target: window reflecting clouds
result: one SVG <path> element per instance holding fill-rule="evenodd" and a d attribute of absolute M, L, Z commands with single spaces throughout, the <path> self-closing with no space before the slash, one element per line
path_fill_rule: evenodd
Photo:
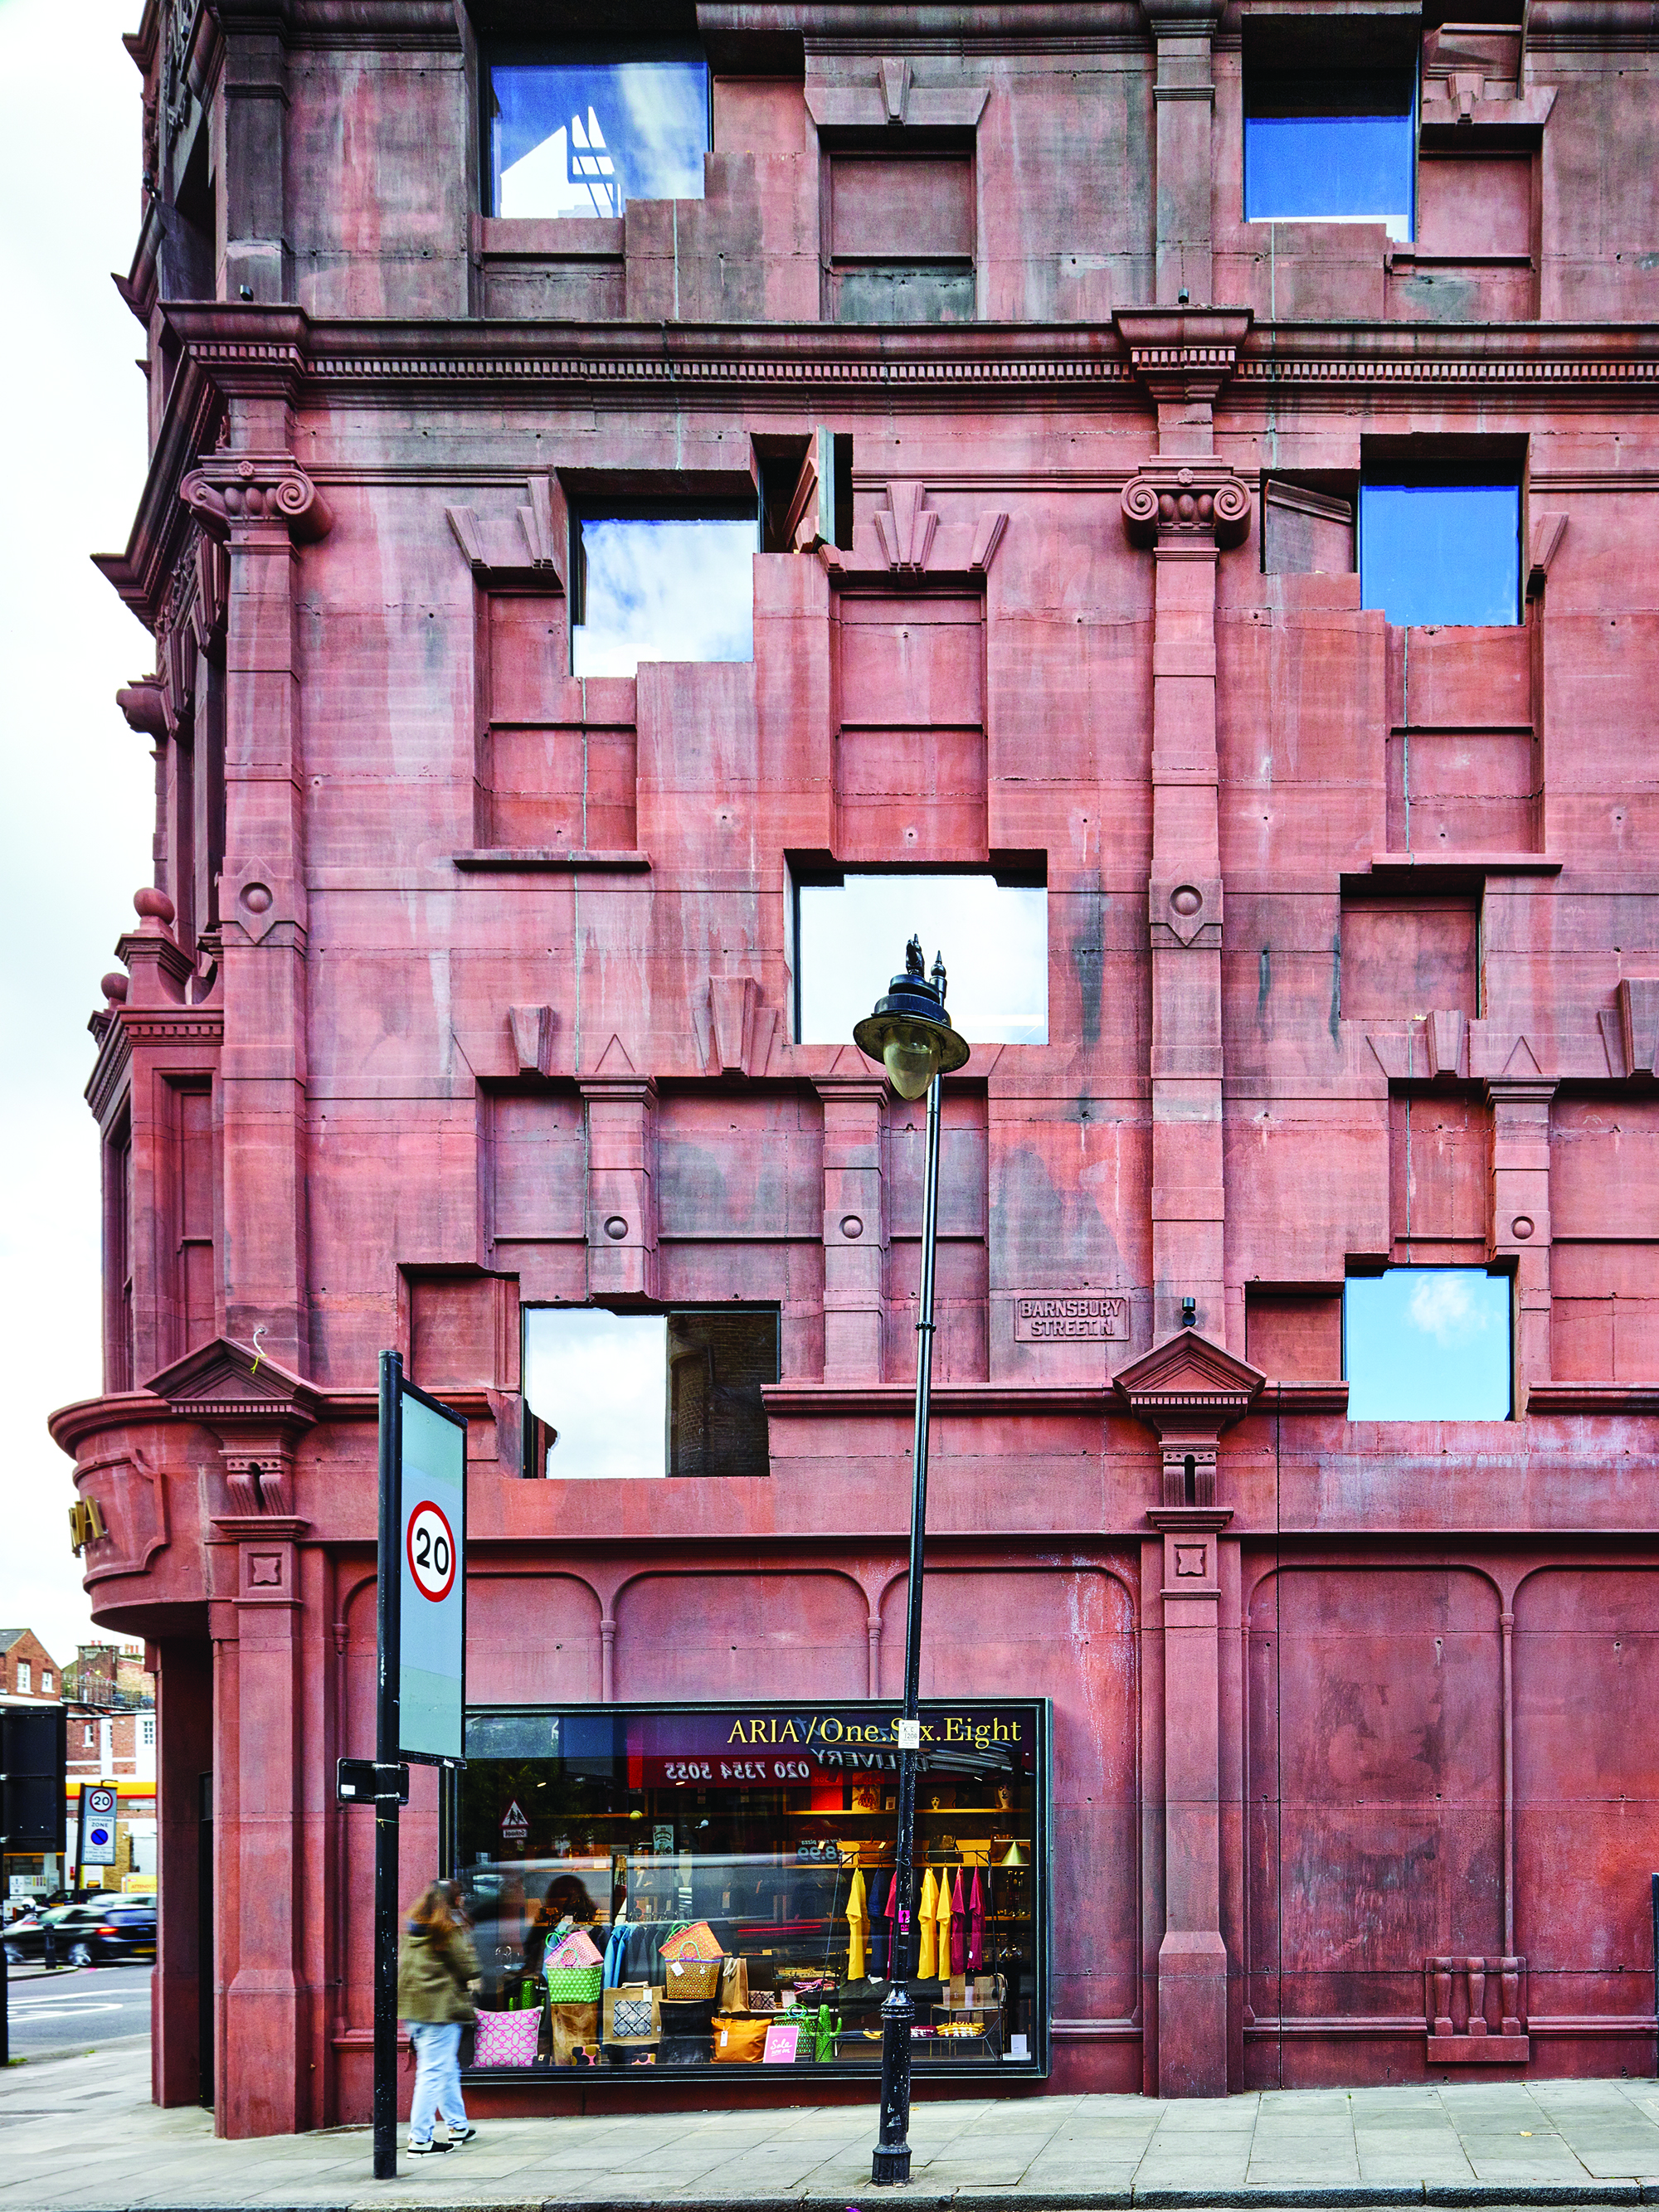
<path fill-rule="evenodd" d="M 667 1317 L 661 1314 L 622 1314 L 574 1307 L 528 1309 L 524 1315 L 523 1376 L 526 1407 L 555 1438 L 548 1450 L 546 1473 L 559 1479 L 663 1477 L 666 1474 Z"/>
<path fill-rule="evenodd" d="M 904 948 L 913 933 L 921 936 L 930 970 L 936 950 L 944 955 L 948 975 L 947 1006 L 953 1025 L 971 1042 L 1043 1043 L 1048 1040 L 1046 890 L 1001 884 L 988 874 L 956 875 L 849 874 L 841 885 L 803 884 L 799 890 L 797 962 L 799 981 L 799 1040 L 814 1043 L 844 1042 L 904 963 Z"/>
<path fill-rule="evenodd" d="M 491 213 L 509 217 L 616 216 L 632 198 L 701 198 L 703 192 L 703 155 L 709 144 L 708 71 L 702 60 L 675 59 L 613 63 L 496 64 L 490 69 Z"/>

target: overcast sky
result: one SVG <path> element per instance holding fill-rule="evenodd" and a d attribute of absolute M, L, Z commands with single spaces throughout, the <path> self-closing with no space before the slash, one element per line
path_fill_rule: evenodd
<path fill-rule="evenodd" d="M 138 22 L 140 0 L 0 0 L 0 282 L 9 333 L 0 369 L 8 433 L 0 550 L 0 643 L 3 644 L 4 814 L 0 819 L 0 902 L 6 958 L 0 964 L 0 1152 L 7 1164 L 0 1218 L 0 1395 L 8 1425 L 0 1480 L 0 1626 L 33 1626 L 61 1664 L 94 1632 L 67 1535 L 71 1465 L 46 1435 L 48 1412 L 100 1388 L 97 1157 L 94 1125 L 82 1097 L 94 1053 L 86 1026 L 138 886 L 150 880 L 152 766 L 146 741 L 126 729 L 113 692 L 150 665 L 151 642 L 88 562 L 92 552 L 124 547 L 144 477 L 143 334 L 114 289 L 108 272 L 130 266 L 139 216 L 141 81 L 119 39 Z"/>

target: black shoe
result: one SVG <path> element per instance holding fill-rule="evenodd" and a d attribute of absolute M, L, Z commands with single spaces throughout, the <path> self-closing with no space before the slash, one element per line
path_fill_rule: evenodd
<path fill-rule="evenodd" d="M 460 2147 L 472 2141 L 477 2134 L 477 2128 L 469 2124 L 459 2130 L 452 2130 L 449 2136 L 447 2147 L 452 2148 Z"/>
<path fill-rule="evenodd" d="M 421 2155 L 447 2152 L 453 2147 L 450 2142 L 429 2141 L 419 2143 L 411 2141 L 405 2145 L 410 2154 Z"/>

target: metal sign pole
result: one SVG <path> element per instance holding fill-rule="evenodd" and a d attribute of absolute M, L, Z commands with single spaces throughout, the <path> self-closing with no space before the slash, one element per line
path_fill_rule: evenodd
<path fill-rule="evenodd" d="M 399 1810 L 397 1795 L 382 1795 L 377 1787 L 374 1802 L 374 1989 L 373 2087 L 373 2170 L 375 2179 L 396 2179 L 398 1905 Z M 399 1705 L 398 1644 L 400 1588 L 399 1488 L 402 1360 L 397 1351 L 386 1351 L 380 1360 L 377 1710 L 376 1765 L 383 1770 L 399 1759 Z"/>

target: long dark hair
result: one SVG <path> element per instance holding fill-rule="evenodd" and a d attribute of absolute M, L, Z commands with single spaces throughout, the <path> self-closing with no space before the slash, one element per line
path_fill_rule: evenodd
<path fill-rule="evenodd" d="M 568 1875 L 556 1879 L 548 1887 L 539 1917 L 545 1922 L 552 1923 L 567 1917 L 578 1924 L 589 1924 L 594 1920 L 596 1909 L 585 1887 L 578 1878 Z"/>
<path fill-rule="evenodd" d="M 447 1942 L 460 1923 L 456 1907 L 454 1886 L 446 1882 L 434 1881 L 408 1910 L 407 1919 L 410 1930 L 438 1943 Z"/>

